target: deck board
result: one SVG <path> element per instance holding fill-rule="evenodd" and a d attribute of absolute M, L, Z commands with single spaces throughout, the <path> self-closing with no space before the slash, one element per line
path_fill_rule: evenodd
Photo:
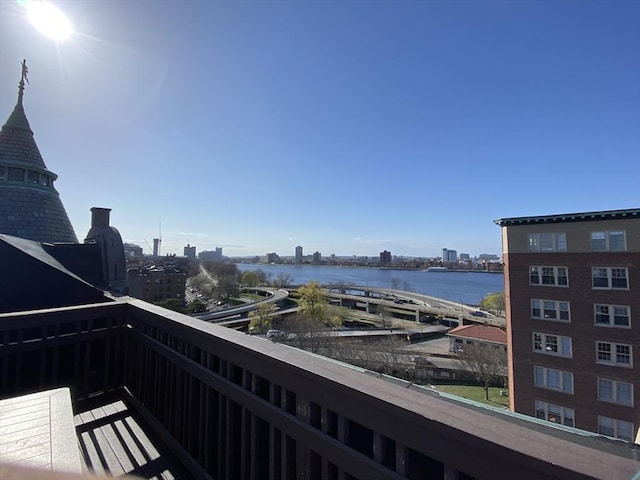
<path fill-rule="evenodd" d="M 86 472 L 117 477 L 125 475 L 133 475 L 148 479 L 174 480 L 191 477 L 174 464 L 167 455 L 162 454 L 164 447 L 155 442 L 152 434 L 147 433 L 149 429 L 133 409 L 129 409 L 126 403 L 119 399 L 112 399 L 105 403 L 78 413 L 74 417 L 80 450 L 83 456 Z"/>
<path fill-rule="evenodd" d="M 70 392 L 69 388 L 59 388 L 6 399 L 0 400 L 0 463 L 18 466 L 78 473 L 82 472 L 81 458 L 75 440 L 75 434 Z"/>

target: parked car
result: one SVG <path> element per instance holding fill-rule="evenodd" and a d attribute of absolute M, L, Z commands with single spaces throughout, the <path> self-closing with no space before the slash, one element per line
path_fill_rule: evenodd
<path fill-rule="evenodd" d="M 266 337 L 270 339 L 278 338 L 284 336 L 284 333 L 276 329 L 271 329 L 267 331 Z"/>
<path fill-rule="evenodd" d="M 482 311 L 476 310 L 477 311 L 473 311 L 472 314 L 473 316 L 485 318 L 487 317 L 487 315 L 486 313 Z"/>

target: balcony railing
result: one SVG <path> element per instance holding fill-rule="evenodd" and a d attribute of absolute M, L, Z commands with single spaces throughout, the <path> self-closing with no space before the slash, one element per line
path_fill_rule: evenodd
<path fill-rule="evenodd" d="M 566 478 L 631 478 L 640 468 L 638 446 L 445 396 L 426 388 L 396 380 L 156 307 L 142 301 L 126 298 L 110 303 L 0 315 L 0 396 L 5 397 L 69 385 L 76 406 L 98 395 L 125 389 L 134 405 L 195 478 L 237 479 L 242 478 L 293 479 L 370 479 L 427 478 L 458 479 L 511 478 L 517 473 L 518 479 Z"/>

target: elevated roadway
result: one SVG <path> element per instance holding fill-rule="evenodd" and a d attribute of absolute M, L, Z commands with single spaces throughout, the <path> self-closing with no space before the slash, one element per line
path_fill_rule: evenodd
<path fill-rule="evenodd" d="M 469 324 L 473 323 L 480 324 L 487 324 L 497 326 L 505 326 L 506 322 L 504 318 L 494 316 L 489 313 L 485 313 L 486 317 L 476 316 L 472 313 L 477 311 L 477 307 L 465 305 L 422 294 L 397 290 L 367 287 L 346 286 L 328 286 L 327 291 L 331 302 L 343 306 L 358 309 L 371 314 L 391 314 L 405 319 L 419 321 L 422 316 L 429 315 L 444 318 L 456 319 L 461 323 Z"/>

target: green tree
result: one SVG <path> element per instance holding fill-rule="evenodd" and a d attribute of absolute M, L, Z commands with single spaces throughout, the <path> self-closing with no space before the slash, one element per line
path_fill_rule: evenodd
<path fill-rule="evenodd" d="M 207 310 L 207 305 L 198 299 L 197 298 L 188 303 L 187 308 L 190 314 L 191 313 L 199 313 L 203 312 Z"/>
<path fill-rule="evenodd" d="M 495 312 L 498 316 L 502 316 L 505 310 L 505 296 L 504 292 L 499 292 L 495 293 L 492 293 L 488 295 L 481 301 L 480 306 L 482 309 Z"/>
<path fill-rule="evenodd" d="M 243 286 L 254 287 L 258 286 L 260 284 L 260 280 L 259 276 L 256 272 L 251 270 L 246 270 L 242 275 L 240 282 Z"/>
<path fill-rule="evenodd" d="M 250 321 L 249 326 L 249 331 L 253 333 L 262 333 L 271 329 L 274 321 L 274 314 L 277 310 L 277 306 L 272 303 L 261 302 L 256 309 L 249 314 Z"/>
<path fill-rule="evenodd" d="M 203 263 L 203 267 L 213 276 L 217 278 L 226 275 L 233 275 L 239 278 L 240 276 L 240 272 L 236 264 L 228 262 L 207 261 Z"/>
<path fill-rule="evenodd" d="M 326 307 L 327 295 L 325 290 L 317 281 L 312 281 L 298 288 L 298 293 L 300 297 L 300 308 L 301 312 L 313 318 L 323 318 L 326 312 Z"/>

